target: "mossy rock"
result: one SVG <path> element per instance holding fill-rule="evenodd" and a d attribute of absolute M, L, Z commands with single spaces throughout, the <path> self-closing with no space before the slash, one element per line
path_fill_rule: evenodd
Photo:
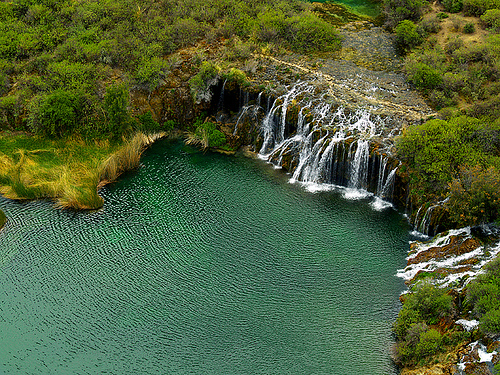
<path fill-rule="evenodd" d="M 5 213 L 1 210 L 0 211 L 0 229 L 4 226 L 7 220 Z"/>

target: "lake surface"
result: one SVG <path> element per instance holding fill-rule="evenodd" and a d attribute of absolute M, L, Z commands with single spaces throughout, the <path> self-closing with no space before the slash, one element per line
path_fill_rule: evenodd
<path fill-rule="evenodd" d="M 259 160 L 201 152 L 174 142 L 160 141 L 145 153 L 141 168 L 102 190 L 106 206 L 97 212 L 77 212 L 56 210 L 50 202 L 19 203 L 0 198 L 0 208 L 6 212 L 10 222 L 0 233 L 0 373 L 13 374 L 325 374 L 397 374 L 389 356 L 392 339 L 390 328 L 400 307 L 398 297 L 404 287 L 402 280 L 395 276 L 396 270 L 404 266 L 408 243 L 408 227 L 404 218 L 392 209 L 376 212 L 366 201 L 345 200 L 339 192 L 309 193 L 300 185 L 288 183 L 288 176 Z"/>
<path fill-rule="evenodd" d="M 329 2 L 346 6 L 350 10 L 354 13 L 359 15 L 371 17 L 378 17 L 381 13 L 381 6 L 382 2 L 375 0 L 307 0 L 310 2 L 328 3 Z"/>

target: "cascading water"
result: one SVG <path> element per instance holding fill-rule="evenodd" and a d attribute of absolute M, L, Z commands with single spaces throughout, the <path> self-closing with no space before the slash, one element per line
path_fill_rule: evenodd
<path fill-rule="evenodd" d="M 306 82 L 300 82 L 288 88 L 285 94 L 277 97 L 267 110 L 260 106 L 260 94 L 257 104 L 247 105 L 241 108 L 233 135 L 239 135 L 241 121 L 257 108 L 266 112 L 260 124 L 261 144 L 259 151 L 260 157 L 279 167 L 285 167 L 292 175 L 291 180 L 311 184 L 324 184 L 342 186 L 363 193 L 359 196 L 366 196 L 371 190 L 376 196 L 391 201 L 397 168 L 391 167 L 390 156 L 379 156 L 379 151 L 374 151 L 375 145 L 386 147 L 382 142 L 396 133 L 390 118 L 373 115 L 370 108 L 352 110 L 336 104 L 325 94 L 319 94 L 315 86 Z M 381 149 L 386 155 L 389 150 Z"/>

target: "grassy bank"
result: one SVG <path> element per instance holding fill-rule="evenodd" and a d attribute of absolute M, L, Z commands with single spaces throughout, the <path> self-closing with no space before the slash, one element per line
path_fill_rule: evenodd
<path fill-rule="evenodd" d="M 98 185 L 114 180 L 124 171 L 136 168 L 139 164 L 140 156 L 145 147 L 162 135 L 149 136 L 138 132 L 135 136 L 125 141 L 112 143 L 105 141 L 86 142 L 78 138 L 52 140 L 40 137 L 23 134 L 0 134 L 0 191 L 6 198 L 26 200 L 45 198 L 55 199 L 59 207 L 79 209 L 94 209 L 102 207 L 103 201 L 97 190 Z"/>

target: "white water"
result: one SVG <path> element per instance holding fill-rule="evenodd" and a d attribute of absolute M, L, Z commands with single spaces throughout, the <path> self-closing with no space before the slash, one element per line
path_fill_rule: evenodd
<path fill-rule="evenodd" d="M 392 206 L 391 201 L 397 169 L 389 163 L 388 148 L 373 152 L 375 140 L 387 139 L 390 133 L 394 135 L 394 129 L 389 129 L 387 120 L 362 109 L 348 110 L 331 102 L 331 98 L 315 94 L 315 86 L 304 82 L 288 87 L 287 93 L 276 98 L 266 113 L 260 125 L 262 143 L 259 152 L 261 158 L 280 168 L 288 160 L 287 168 L 292 172 L 291 182 L 300 182 L 312 185 L 325 185 L 327 190 L 334 186 L 345 186 L 344 196 L 349 199 L 360 199 L 375 196 L 372 206 L 377 211 Z M 238 133 L 240 121 L 258 106 L 261 110 L 260 99 L 258 105 L 244 106 L 241 110 L 235 127 L 234 134 Z M 295 117 L 295 123 L 289 124 L 290 119 Z M 288 115 L 293 111 L 297 111 L 295 116 Z"/>
<path fill-rule="evenodd" d="M 403 278 L 406 281 L 412 280 L 419 272 L 432 272 L 441 269 L 446 269 L 447 275 L 441 278 L 433 278 L 433 283 L 443 287 L 447 287 L 452 285 L 463 278 L 467 277 L 466 284 L 482 272 L 483 267 L 500 253 L 500 242 L 495 245 L 490 247 L 481 246 L 469 252 L 459 255 L 448 255 L 441 258 L 408 265 L 403 269 L 398 270 L 396 276 Z M 455 230 L 451 230 L 443 234 L 438 235 L 428 242 L 421 242 L 415 241 L 413 249 L 407 258 L 407 260 L 415 259 L 418 255 L 432 248 L 439 247 L 443 247 L 449 244 L 452 237 L 460 236 L 462 242 L 472 237 L 470 227 L 466 227 Z M 469 265 L 471 269 L 464 272 L 459 272 L 458 269 L 464 266 L 463 262 L 471 258 L 475 258 L 479 261 Z"/>

